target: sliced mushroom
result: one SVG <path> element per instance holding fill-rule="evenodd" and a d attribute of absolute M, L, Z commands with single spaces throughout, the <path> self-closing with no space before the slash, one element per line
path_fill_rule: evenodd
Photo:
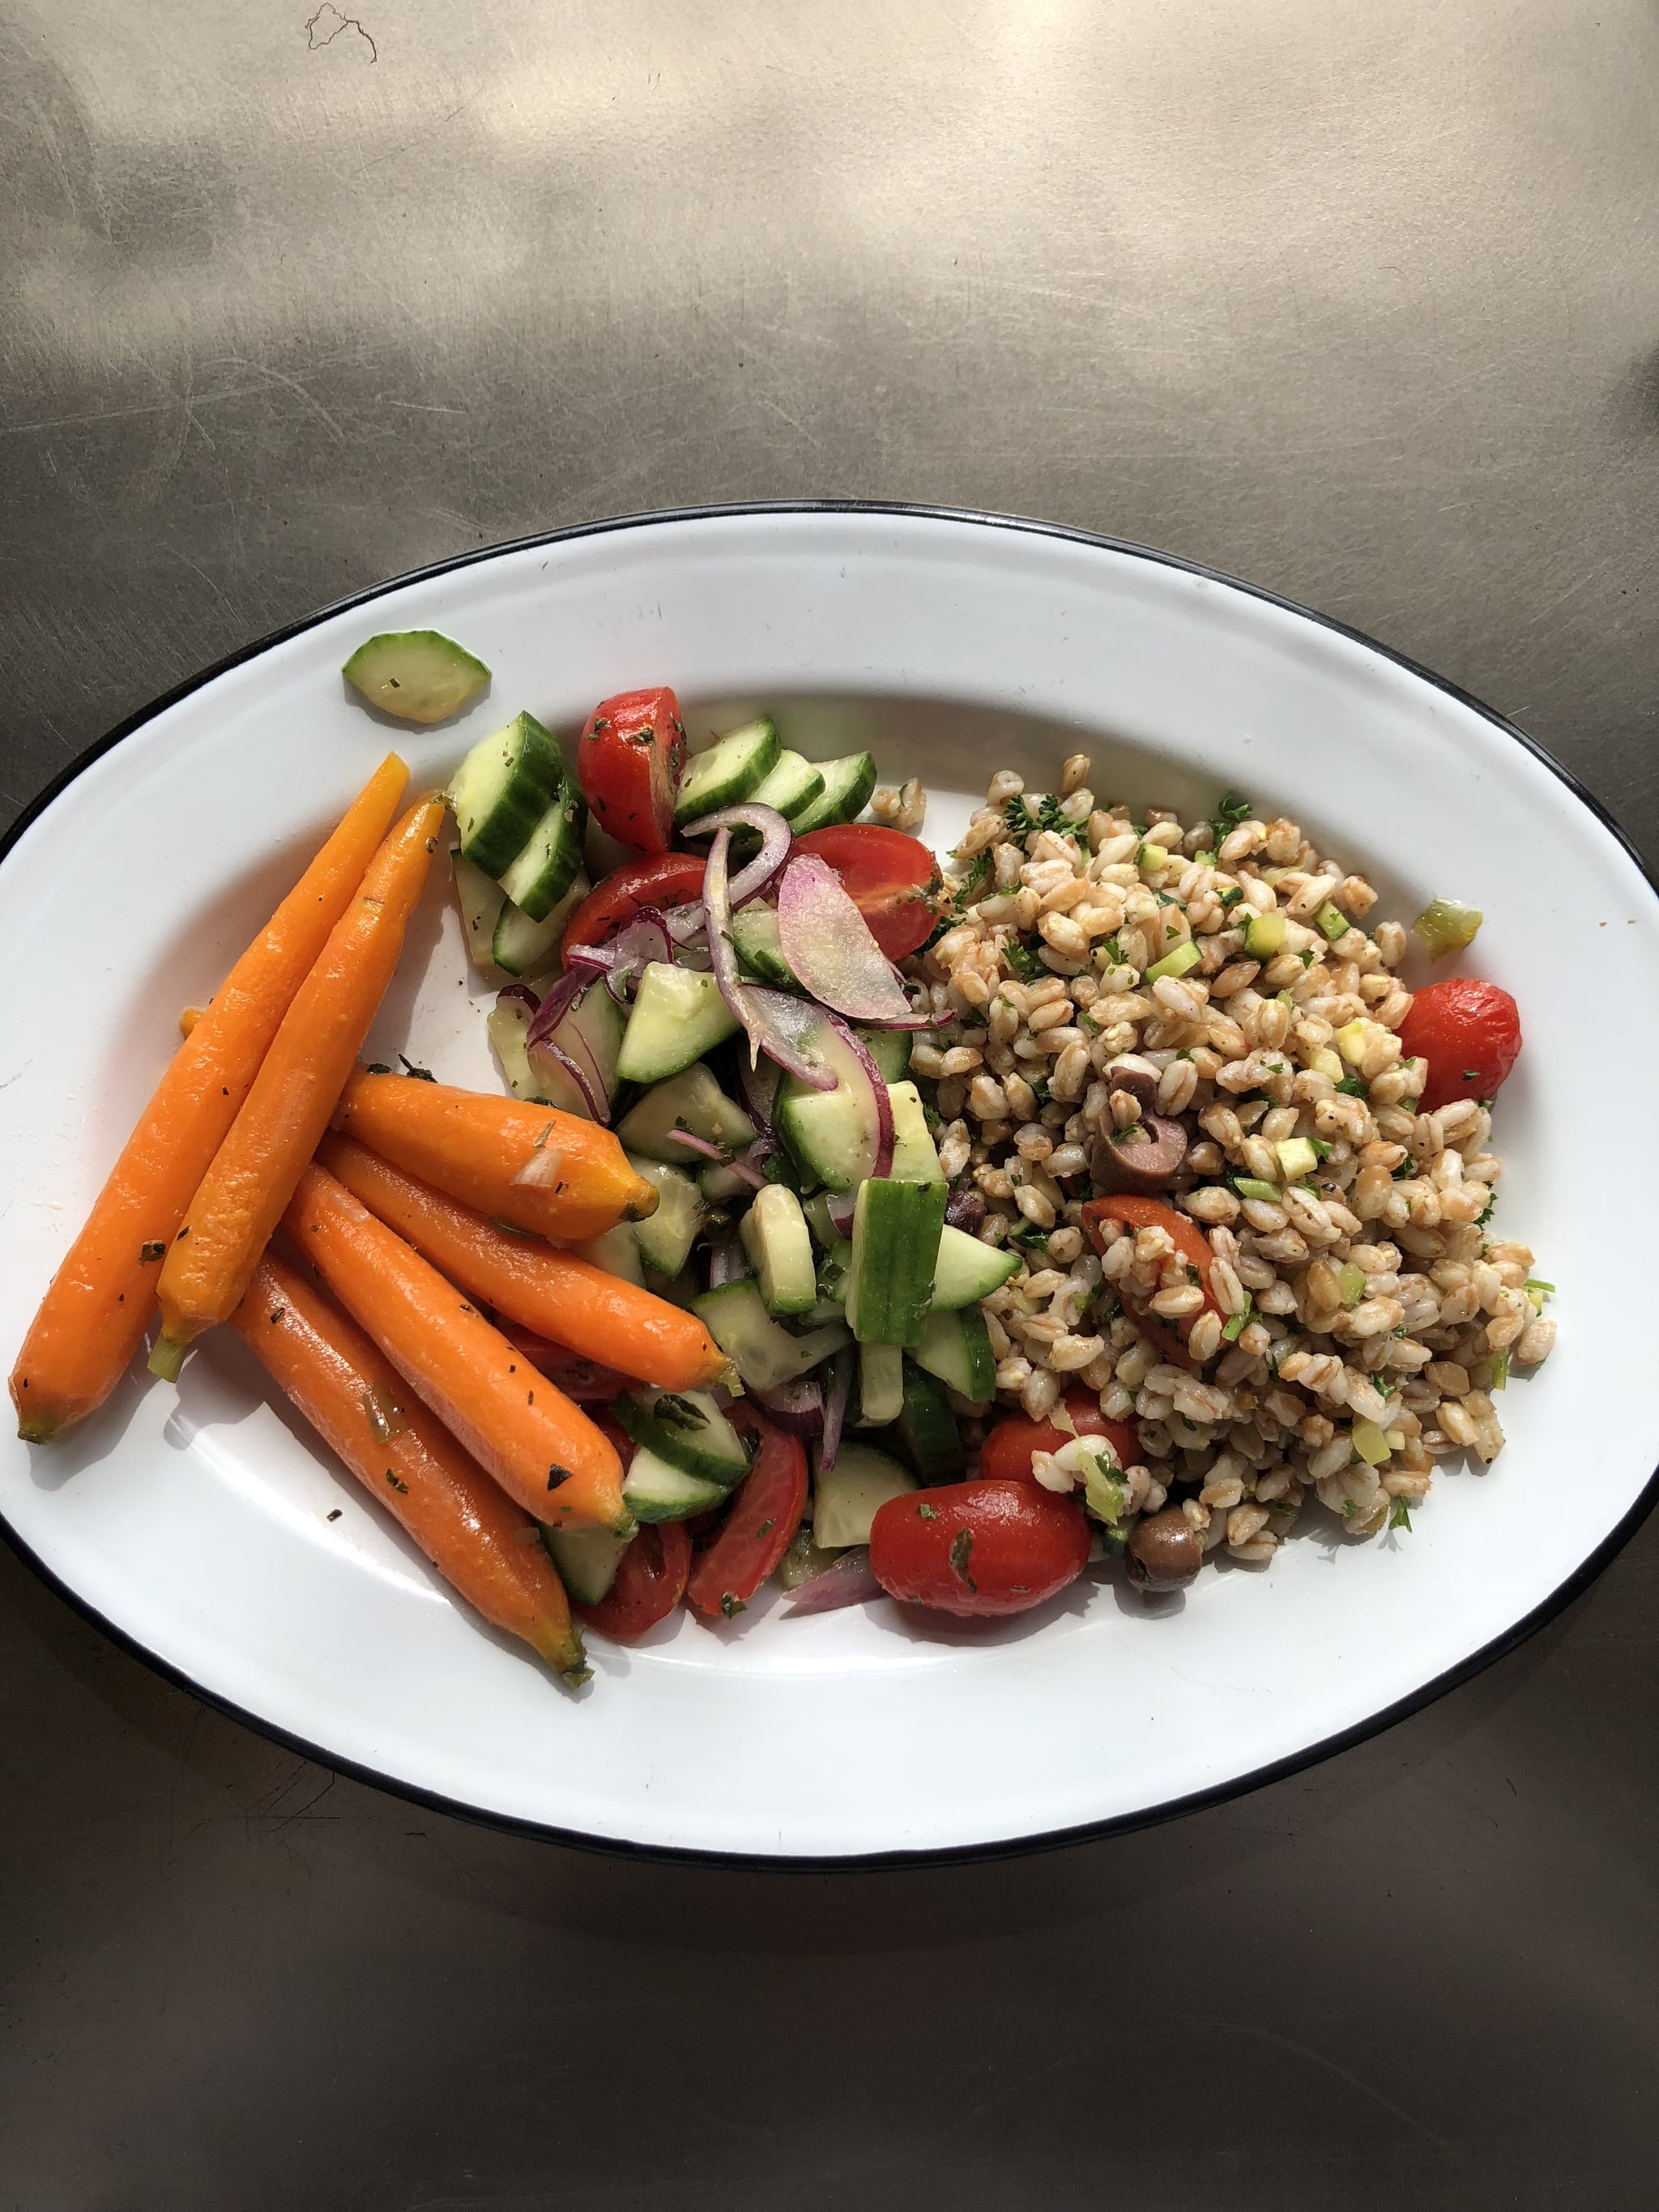
<path fill-rule="evenodd" d="M 1204 1559 L 1203 1538 L 1179 1507 L 1168 1507 L 1137 1522 L 1127 1538 L 1125 1558 L 1126 1571 L 1132 1581 L 1150 1590 L 1167 1590 L 1184 1587 L 1196 1579 Z"/>
<path fill-rule="evenodd" d="M 1149 1061 L 1136 1056 L 1122 1056 L 1112 1061 L 1107 1071 L 1107 1081 L 1110 1091 L 1125 1091 L 1133 1097 L 1143 1114 L 1152 1112 L 1157 1106 L 1160 1078 L 1158 1070 Z"/>
<path fill-rule="evenodd" d="M 1094 1138 L 1088 1149 L 1088 1162 L 1095 1187 L 1101 1191 L 1148 1194 L 1164 1190 L 1182 1170 L 1188 1148 L 1188 1134 L 1182 1122 L 1153 1113 L 1145 1113 L 1141 1121 L 1107 1138 Z"/>

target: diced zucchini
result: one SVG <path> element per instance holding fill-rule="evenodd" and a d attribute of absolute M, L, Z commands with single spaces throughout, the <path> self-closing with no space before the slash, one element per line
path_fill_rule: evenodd
<path fill-rule="evenodd" d="M 692 1390 L 681 1394 L 637 1390 L 622 1393 L 613 1403 L 613 1414 L 630 1437 L 680 1470 L 731 1487 L 749 1470 L 750 1450 L 708 1392 Z"/>
<path fill-rule="evenodd" d="M 757 1139 L 757 1127 L 744 1109 L 724 1092 L 708 1066 L 696 1063 L 652 1087 L 618 1124 L 617 1133 L 626 1151 L 680 1164 L 699 1165 L 703 1156 L 677 1140 L 672 1133 L 677 1127 L 733 1153 L 744 1150 Z"/>
<path fill-rule="evenodd" d="M 376 634 L 357 647 L 343 666 L 342 674 L 372 705 L 401 720 L 428 726 L 447 718 L 472 699 L 491 677 L 489 666 L 442 633 L 429 629 Z"/>
<path fill-rule="evenodd" d="M 633 1225 L 643 1263 L 670 1279 L 677 1278 L 684 1268 L 704 1215 L 698 1186 L 686 1171 L 642 1154 L 628 1156 L 635 1171 L 655 1186 L 660 1197 L 657 1211 L 647 1219 Z"/>
<path fill-rule="evenodd" d="M 885 1426 L 897 1419 L 903 1406 L 903 1353 L 897 1346 L 872 1342 L 860 1346 L 858 1377 L 859 1425 L 867 1427 Z"/>
<path fill-rule="evenodd" d="M 645 1288 L 643 1267 L 635 1224 L 623 1223 L 592 1239 L 569 1245 L 570 1251 L 607 1273 Z"/>
<path fill-rule="evenodd" d="M 542 1528 L 542 1539 L 570 1596 L 581 1604 L 596 1605 L 606 1595 L 614 1583 L 623 1557 L 633 1538 L 633 1534 L 621 1534 L 599 1528 Z"/>
<path fill-rule="evenodd" d="M 795 1337 L 767 1312 L 756 1279 L 745 1278 L 703 1293 L 692 1302 L 692 1309 L 736 1366 L 744 1382 L 759 1389 L 773 1389 L 810 1370 L 851 1340 L 846 1326 L 832 1322 Z"/>
<path fill-rule="evenodd" d="M 750 798 L 778 763 L 781 749 L 775 726 L 769 718 L 757 718 L 686 760 L 675 807 L 675 826 L 682 828 L 705 815 Z"/>
<path fill-rule="evenodd" d="M 740 1224 L 742 1241 L 756 1273 L 764 1305 L 773 1315 L 796 1316 L 810 1313 L 817 1302 L 815 1264 L 810 1236 L 799 1197 L 783 1185 L 769 1184 L 757 1194 Z"/>
<path fill-rule="evenodd" d="M 1018 1271 L 1020 1255 L 991 1245 L 948 1224 L 941 1230 L 933 1286 L 932 1304 L 934 1310 L 952 1310 L 976 1303 L 991 1295 Z"/>
<path fill-rule="evenodd" d="M 1312 1174 L 1319 1164 L 1319 1155 L 1310 1139 L 1299 1136 L 1279 1140 L 1274 1148 L 1279 1161 L 1283 1181 L 1287 1184 L 1298 1181 Z"/>
<path fill-rule="evenodd" d="M 1202 954 L 1194 940 L 1188 939 L 1176 946 L 1165 956 L 1152 964 L 1146 971 L 1146 979 L 1150 984 L 1168 978 L 1179 978 L 1200 963 Z"/>
<path fill-rule="evenodd" d="M 781 751 L 774 766 L 750 795 L 753 802 L 771 806 L 792 823 L 822 795 L 825 781 L 822 771 L 799 754 L 787 749 Z"/>
<path fill-rule="evenodd" d="M 1332 901 L 1326 901 L 1320 908 L 1315 916 L 1316 923 L 1328 941 L 1334 945 L 1341 939 L 1353 926 L 1347 916 Z"/>
<path fill-rule="evenodd" d="M 726 1006 L 712 973 L 654 962 L 647 965 L 641 978 L 620 1054 L 617 1071 L 623 1080 L 654 1085 L 689 1066 L 739 1027 Z"/>
<path fill-rule="evenodd" d="M 485 971 L 494 963 L 493 944 L 497 921 L 507 902 L 498 884 L 457 848 L 451 854 L 455 895 L 470 963 L 476 969 Z"/>
<path fill-rule="evenodd" d="M 616 1088 L 619 1055 L 624 1032 L 624 1017 L 601 977 L 590 983 L 551 1031 L 546 1042 L 564 1050 L 580 1065 L 595 1068 L 608 1094 Z M 568 1073 L 538 1043 L 527 1048 L 527 1065 L 538 1097 L 551 1105 L 584 1118 L 592 1118 L 586 1097 Z"/>
<path fill-rule="evenodd" d="M 877 774 L 873 756 L 867 751 L 817 764 L 823 778 L 823 791 L 790 824 L 797 838 L 824 827 L 854 820 L 868 803 L 876 786 Z"/>
<path fill-rule="evenodd" d="M 683 1472 L 646 1447 L 635 1449 L 623 1483 L 623 1498 L 640 1522 L 649 1522 L 688 1518 L 721 1504 L 728 1494 L 725 1486 L 710 1479 Z"/>
<path fill-rule="evenodd" d="M 788 989 L 799 989 L 798 981 L 782 956 L 776 908 L 757 904 L 740 909 L 732 918 L 732 941 L 740 963 L 753 975 L 763 981 Z"/>
<path fill-rule="evenodd" d="M 1266 914 L 1252 914 L 1245 930 L 1245 950 L 1251 958 L 1261 961 L 1272 960 L 1283 950 L 1288 922 L 1284 914 L 1274 909 Z"/>
<path fill-rule="evenodd" d="M 956 1419 L 940 1381 L 908 1358 L 903 1359 L 902 1405 L 897 1419 L 896 1438 L 921 1480 L 926 1485 L 957 1480 L 964 1471 L 965 1455 Z"/>
<path fill-rule="evenodd" d="M 822 1549 L 841 1549 L 868 1543 L 875 1515 L 883 1504 L 916 1488 L 915 1478 L 890 1455 L 868 1445 L 843 1441 L 831 1469 L 816 1474 L 812 1541 Z"/>
<path fill-rule="evenodd" d="M 854 1337 L 859 1342 L 904 1346 L 919 1343 L 931 1301 L 934 1267 L 947 1195 L 944 1182 L 912 1183 L 869 1178 L 860 1187 L 855 1206 L 847 1310 Z"/>
<path fill-rule="evenodd" d="M 499 875 L 506 895 L 532 921 L 543 921 L 567 893 L 581 868 L 586 809 L 580 792 L 573 782 L 563 784 L 552 798 L 519 854 Z"/>
<path fill-rule="evenodd" d="M 975 1405 L 988 1402 L 995 1394 L 995 1362 L 981 1310 L 976 1304 L 952 1312 L 930 1313 L 913 1356 L 917 1364 Z"/>
<path fill-rule="evenodd" d="M 591 887 L 586 874 L 579 871 L 574 881 L 542 922 L 535 922 L 498 891 L 500 908 L 489 952 L 495 965 L 514 976 L 542 975 L 556 968 L 557 951 L 570 913 Z"/>
<path fill-rule="evenodd" d="M 479 742 L 465 756 L 451 782 L 447 796 L 457 822 L 462 854 L 498 882 L 529 842 L 563 784 L 563 762 L 555 739 L 532 715 L 521 713 L 510 723 Z"/>
<path fill-rule="evenodd" d="M 1484 921 L 1481 910 L 1458 901 L 1437 897 L 1431 900 L 1410 926 L 1412 932 L 1426 946 L 1432 958 L 1438 958 L 1449 952 L 1466 948 L 1473 940 Z"/>

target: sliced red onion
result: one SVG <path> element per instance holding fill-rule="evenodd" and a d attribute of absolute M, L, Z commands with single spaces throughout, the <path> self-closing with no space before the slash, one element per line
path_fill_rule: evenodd
<path fill-rule="evenodd" d="M 532 1049 L 550 1058 L 574 1082 L 583 1098 L 592 1120 L 603 1126 L 608 1126 L 610 1118 L 610 1099 L 601 1075 L 591 1063 L 584 1067 L 574 1055 L 549 1036 L 539 1039 Z"/>
<path fill-rule="evenodd" d="M 745 1063 L 739 1053 L 737 1060 L 737 1078 L 745 1109 L 761 1134 L 769 1137 L 773 1136 L 772 1099 L 757 1069 Z"/>
<path fill-rule="evenodd" d="M 726 1148 L 685 1129 L 682 1124 L 677 1122 L 669 1133 L 676 1142 L 682 1144 L 691 1152 L 723 1165 L 728 1164 L 731 1157 Z"/>
<path fill-rule="evenodd" d="M 945 1218 L 948 1225 L 970 1232 L 976 1231 L 985 1218 L 987 1207 L 984 1197 L 977 1189 L 969 1187 L 952 1190 L 947 1203 Z"/>
<path fill-rule="evenodd" d="M 884 1179 L 890 1173 L 895 1146 L 895 1130 L 890 1097 L 886 1084 L 863 1041 L 845 1022 L 833 1015 L 829 1018 L 832 1026 L 860 1064 L 873 1097 L 877 1127 L 877 1143 L 875 1162 L 871 1171 L 873 1179 Z"/>
<path fill-rule="evenodd" d="M 722 999 L 749 1038 L 751 1060 L 762 1049 L 793 1073 L 799 1074 L 812 1088 L 834 1089 L 836 1077 L 805 1045 L 805 1037 L 824 1017 L 786 994 L 749 986 L 741 980 L 731 933 L 732 920 L 727 871 L 731 830 L 723 823 L 717 829 L 705 870 L 703 905 L 710 963 Z"/>
<path fill-rule="evenodd" d="M 522 983 L 514 982 L 503 987 L 497 992 L 497 1006 L 508 1002 L 519 1002 L 526 1005 L 532 1010 L 532 1017 L 538 1009 L 541 1003 L 534 991 L 529 987 Z"/>
<path fill-rule="evenodd" d="M 811 1376 L 798 1377 L 779 1387 L 763 1390 L 746 1385 L 746 1395 L 780 1427 L 793 1434 L 815 1437 L 823 1431 L 824 1416 L 823 1396 L 818 1383 Z"/>
<path fill-rule="evenodd" d="M 820 1056 L 815 1040 L 827 1018 L 823 1010 L 796 996 L 763 986 L 742 986 L 763 1028 L 762 1049 L 787 1072 L 818 1091 L 835 1089 L 837 1078 Z"/>
<path fill-rule="evenodd" d="M 826 1211 L 833 1224 L 842 1237 L 850 1239 L 855 1212 L 855 1198 L 850 1194 L 836 1194 L 827 1198 Z"/>
<path fill-rule="evenodd" d="M 784 872 L 777 899 L 780 941 L 784 959 L 811 996 L 826 1006 L 856 1019 L 905 1024 L 914 1019 L 914 1011 L 889 961 L 878 945 L 864 917 L 845 888 L 838 873 L 815 854 L 797 854 Z"/>
<path fill-rule="evenodd" d="M 592 971 L 572 968 L 556 982 L 543 999 L 525 1036 L 526 1047 L 540 1044 L 556 1028 L 593 980 Z"/>
<path fill-rule="evenodd" d="M 701 901 L 670 908 L 665 918 L 670 935 L 677 945 L 687 945 L 702 934 L 705 924 L 704 912 Z"/>
<path fill-rule="evenodd" d="M 884 1594 L 870 1567 L 867 1547 L 860 1547 L 843 1553 L 820 1573 L 798 1586 L 789 1595 L 788 1618 L 819 1613 L 866 1602 Z"/>
<path fill-rule="evenodd" d="M 604 948 L 611 955 L 606 981 L 613 999 L 622 1005 L 628 1004 L 629 982 L 650 963 L 671 963 L 675 950 L 665 918 L 654 908 L 641 907 L 635 918 Z M 573 948 L 573 955 L 586 951 L 588 948 Z"/>
<path fill-rule="evenodd" d="M 509 1179 L 510 1185 L 542 1188 L 550 1188 L 559 1181 L 563 1153 L 562 1147 L 549 1143 L 537 1149 Z"/>
<path fill-rule="evenodd" d="M 708 1255 L 708 1288 L 714 1291 L 741 1279 L 750 1271 L 738 1234 L 733 1231 L 710 1245 Z"/>
<path fill-rule="evenodd" d="M 831 1364 L 830 1386 L 824 1407 L 823 1438 L 818 1455 L 818 1466 L 820 1472 L 832 1470 L 837 1455 L 857 1363 L 857 1353 L 854 1346 L 848 1346 L 835 1355 Z"/>
<path fill-rule="evenodd" d="M 718 810 L 686 826 L 686 836 L 715 835 L 720 830 L 744 826 L 756 830 L 762 838 L 761 852 L 731 880 L 729 898 L 734 911 L 763 891 L 788 858 L 793 838 L 787 820 L 775 809 L 752 801 Z"/>

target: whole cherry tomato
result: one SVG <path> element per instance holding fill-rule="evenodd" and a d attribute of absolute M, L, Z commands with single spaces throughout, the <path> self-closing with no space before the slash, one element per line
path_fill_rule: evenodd
<path fill-rule="evenodd" d="M 1091 1540 L 1084 1512 L 1071 1498 L 1055 1495 L 1024 1480 L 981 1480 L 924 1489 L 890 1499 L 876 1512 L 871 1534 L 870 1567 L 883 1589 L 894 1598 L 969 1617 L 1001 1616 L 1034 1607 L 1074 1580 L 1086 1562 Z"/>
<path fill-rule="evenodd" d="M 1031 1462 L 1036 1452 L 1056 1453 L 1072 1438 L 1069 1434 L 1048 1419 L 1036 1421 L 1012 1413 L 996 1421 L 985 1437 L 980 1457 L 980 1479 L 1035 1481 Z M 1103 1437 L 1110 1444 L 1121 1468 L 1137 1464 L 1139 1454 L 1139 1430 L 1135 1422 L 1112 1420 L 1101 1413 L 1097 1395 L 1081 1389 L 1068 1392 L 1062 1402 L 1078 1435 Z"/>
<path fill-rule="evenodd" d="M 1157 1226 L 1165 1231 L 1188 1267 L 1196 1272 L 1205 1300 L 1198 1312 L 1222 1310 L 1211 1289 L 1211 1268 L 1213 1256 L 1207 1239 L 1196 1223 L 1165 1200 L 1138 1194 L 1115 1194 L 1086 1201 L 1082 1211 L 1085 1231 L 1097 1250 L 1103 1249 L 1100 1224 L 1109 1218 L 1133 1229 Z M 1125 1307 L 1136 1328 L 1168 1363 L 1189 1368 L 1194 1364 L 1185 1346 L 1196 1313 L 1172 1328 L 1152 1314 Z"/>
<path fill-rule="evenodd" d="M 617 1642 L 634 1642 L 672 1612 L 681 1601 L 690 1570 L 692 1553 L 691 1540 L 682 1522 L 673 1522 L 642 1525 L 623 1554 L 615 1581 L 605 1597 L 592 1605 L 572 1601 L 573 1608 L 586 1622 Z"/>
<path fill-rule="evenodd" d="M 885 956 L 896 961 L 917 950 L 931 934 L 937 921 L 929 896 L 942 882 L 935 858 L 924 844 L 900 831 L 873 824 L 847 824 L 811 831 L 796 841 L 794 851 L 816 854 L 836 871 Z"/>
<path fill-rule="evenodd" d="M 598 822 L 611 836 L 643 854 L 665 853 L 672 843 L 674 805 L 686 748 L 686 735 L 673 690 L 660 687 L 617 696 L 601 702 L 590 717 L 579 741 L 576 763 L 578 781 Z"/>
<path fill-rule="evenodd" d="M 691 854 L 669 853 L 624 865 L 603 879 L 573 910 L 562 939 L 562 958 L 575 945 L 600 945 L 635 919 L 643 906 L 667 908 L 701 896 L 705 868 L 704 858 Z"/>
<path fill-rule="evenodd" d="M 1462 1097 L 1492 1098 L 1516 1061 L 1522 1042 L 1517 1004 L 1509 992 L 1477 978 L 1449 978 L 1418 991 L 1399 1031 L 1404 1057 L 1421 1057 L 1427 1062 L 1427 1079 L 1419 1103 L 1428 1113 Z"/>
<path fill-rule="evenodd" d="M 703 1615 L 729 1617 L 741 1608 L 779 1565 L 805 1516 L 808 1491 L 805 1451 L 799 1439 L 775 1427 L 745 1402 L 732 1407 L 727 1416 L 734 1426 L 756 1437 L 755 1462 L 736 1488 L 720 1533 L 698 1556 L 685 1590 L 688 1602 Z"/>

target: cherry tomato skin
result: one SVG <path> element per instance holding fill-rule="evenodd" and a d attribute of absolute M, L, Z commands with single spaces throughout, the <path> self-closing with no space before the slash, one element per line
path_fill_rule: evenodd
<path fill-rule="evenodd" d="M 666 908 L 701 897 L 705 866 L 703 859 L 695 854 L 672 853 L 623 865 L 601 881 L 573 910 L 562 939 L 562 958 L 574 945 L 600 945 L 635 919 L 644 905 Z"/>
<path fill-rule="evenodd" d="M 590 717 L 579 741 L 576 763 L 579 783 L 597 821 L 611 836 L 643 854 L 665 854 L 672 843 L 674 804 L 686 749 L 686 735 L 673 690 L 666 686 L 617 696 L 601 702 Z"/>
<path fill-rule="evenodd" d="M 698 1556 L 685 1590 L 687 1601 L 708 1618 L 729 1617 L 744 1605 L 779 1565 L 805 1514 L 808 1490 L 806 1455 L 802 1442 L 772 1425 L 744 1402 L 729 1408 L 728 1418 L 734 1426 L 755 1437 L 757 1449 L 750 1470 L 736 1487 L 721 1532 Z"/>
<path fill-rule="evenodd" d="M 1021 1612 L 1040 1604 L 1075 1579 L 1087 1561 L 1091 1539 L 1084 1512 L 1075 1502 L 1023 1480 L 981 1480 L 925 1489 L 888 1500 L 874 1516 L 869 1562 L 878 1583 L 893 1598 L 966 1617 L 998 1617 Z"/>
<path fill-rule="evenodd" d="M 619 1393 L 631 1387 L 629 1376 L 583 1358 L 511 1322 L 498 1320 L 496 1327 L 538 1370 L 556 1384 L 565 1395 L 591 1409 L 596 1404 L 608 1407 Z"/>
<path fill-rule="evenodd" d="M 1036 1481 L 1032 1471 L 1032 1456 L 1037 1451 L 1056 1453 L 1072 1437 L 1048 1420 L 1033 1421 L 1016 1414 L 998 1420 L 985 1437 L 980 1456 L 980 1479 Z M 1068 1392 L 1063 1402 L 1078 1435 L 1105 1437 L 1124 1468 L 1138 1463 L 1139 1454 L 1139 1431 L 1134 1422 L 1111 1420 L 1101 1413 L 1096 1395 L 1082 1390 Z"/>
<path fill-rule="evenodd" d="M 937 921 L 928 896 L 942 880 L 934 856 L 924 844 L 904 833 L 878 824 L 846 824 L 812 831 L 795 842 L 794 850 L 817 855 L 836 871 L 886 957 L 896 961 L 916 951 L 931 934 Z"/>
<path fill-rule="evenodd" d="M 1085 1231 L 1097 1251 L 1103 1249 L 1100 1224 L 1109 1218 L 1133 1229 L 1154 1226 L 1164 1229 L 1186 1263 L 1198 1273 L 1205 1299 L 1200 1311 L 1222 1312 L 1211 1288 L 1212 1251 L 1206 1237 L 1195 1222 L 1164 1200 L 1137 1194 L 1118 1194 L 1086 1201 L 1082 1212 Z M 1185 1341 L 1196 1314 L 1186 1322 L 1182 1329 L 1170 1328 L 1150 1314 L 1130 1310 L 1129 1316 L 1136 1328 L 1168 1363 L 1190 1368 L 1194 1364 Z"/>
<path fill-rule="evenodd" d="M 1460 1097 L 1492 1098 L 1513 1067 L 1522 1044 L 1518 1008 L 1512 996 L 1500 988 L 1474 978 L 1449 978 L 1418 991 L 1399 1031 L 1404 1057 L 1425 1059 L 1429 1074 L 1419 1101 L 1420 1111 L 1431 1112 Z"/>
<path fill-rule="evenodd" d="M 589 1625 L 618 1643 L 633 1643 L 671 1613 L 681 1601 L 691 1568 L 692 1549 L 690 1535 L 681 1522 L 642 1525 L 623 1554 L 615 1581 L 605 1597 L 592 1606 L 572 1600 L 573 1609 Z"/>

